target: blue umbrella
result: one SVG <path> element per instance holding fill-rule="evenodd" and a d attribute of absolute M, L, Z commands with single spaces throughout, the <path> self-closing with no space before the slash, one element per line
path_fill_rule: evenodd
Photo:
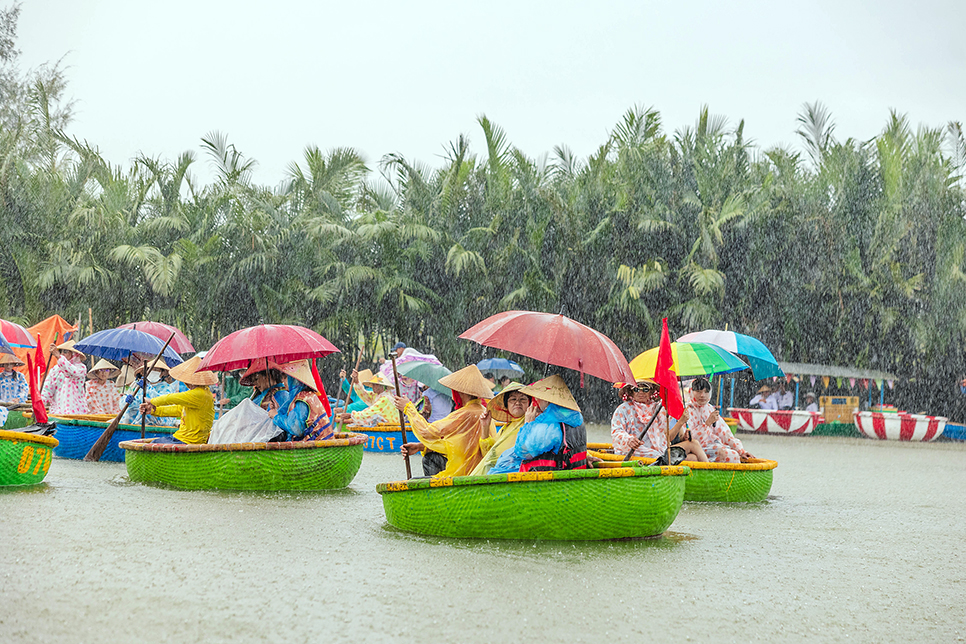
<path fill-rule="evenodd" d="M 521 378 L 524 374 L 524 370 L 514 361 L 502 358 L 485 359 L 477 363 L 477 366 L 482 373 L 492 373 L 498 380 L 504 376 L 511 378 L 509 379 Z"/>
<path fill-rule="evenodd" d="M 15 354 L 10 344 L 0 335 L 0 352 L 5 353 L 12 355 L 16 355 Z"/>
<path fill-rule="evenodd" d="M 745 357 L 752 370 L 755 379 L 760 380 L 771 377 L 784 377 L 784 373 L 778 365 L 777 361 L 765 345 L 754 337 L 729 331 L 712 330 L 700 331 L 702 332 L 691 333 L 678 338 L 678 342 L 702 342 L 718 346 L 732 353 Z"/>
<path fill-rule="evenodd" d="M 74 344 L 75 349 L 84 353 L 108 359 L 119 360 L 129 357 L 131 353 L 138 353 L 150 355 L 159 353 L 164 346 L 164 342 L 154 336 L 137 330 L 116 328 L 97 332 Z M 182 358 L 169 346 L 165 350 L 163 355 L 169 366 L 182 363 Z"/>

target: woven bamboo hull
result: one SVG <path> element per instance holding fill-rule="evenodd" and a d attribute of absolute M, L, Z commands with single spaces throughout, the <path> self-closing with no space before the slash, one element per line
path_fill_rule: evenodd
<path fill-rule="evenodd" d="M 699 463 L 687 462 L 688 472 L 684 500 L 689 501 L 716 502 L 760 502 L 768 497 L 773 481 L 773 471 L 777 466 L 777 462 L 763 459 L 755 459 L 746 463 L 733 464 L 727 463 Z M 592 454 L 604 460 L 606 465 L 615 466 L 625 457 L 598 450 L 611 450 L 611 444 L 594 444 Z M 652 463 L 654 459 L 634 457 L 636 460 L 646 464 Z"/>
<path fill-rule="evenodd" d="M 682 505 L 687 467 L 650 468 L 623 468 L 521 473 L 411 480 L 378 485 L 388 522 L 395 527 L 411 532 L 447 537 L 470 538 L 558 540 L 598 540 L 647 537 L 662 534 L 677 516 Z"/>
<path fill-rule="evenodd" d="M 51 437 L 28 434 L 20 432 L 0 430 L 0 486 L 11 486 L 34 485 L 42 482 L 48 471 L 51 463 L 53 450 L 58 444 L 57 440 Z"/>
<path fill-rule="evenodd" d="M 138 482 L 164 485 L 184 489 L 214 489 L 280 491 L 326 490 L 347 487 L 358 471 L 362 460 L 365 437 L 358 434 L 339 434 L 332 440 L 285 443 L 241 443 L 218 445 L 152 445 L 150 439 L 123 442 L 120 447 L 125 450 L 125 461 L 130 480 Z"/>
<path fill-rule="evenodd" d="M 49 420 L 56 423 L 57 435 L 60 445 L 54 451 L 55 456 L 73 459 L 83 459 L 93 445 L 113 419 L 113 416 L 99 416 L 79 417 L 51 416 Z M 119 425 L 108 444 L 100 460 L 120 462 L 124 461 L 124 453 L 119 447 L 119 442 L 141 439 L 140 425 Z M 145 438 L 154 438 L 171 435 L 177 431 L 177 427 L 159 427 L 150 425 L 146 427 Z"/>
<path fill-rule="evenodd" d="M 359 433 L 366 435 L 367 439 L 364 445 L 364 450 L 370 452 L 399 453 L 402 442 L 402 438 L 401 431 L 398 424 L 393 425 L 378 425 L 374 427 L 348 426 L 347 431 Z M 407 435 L 410 440 L 416 440 L 407 424 Z"/>

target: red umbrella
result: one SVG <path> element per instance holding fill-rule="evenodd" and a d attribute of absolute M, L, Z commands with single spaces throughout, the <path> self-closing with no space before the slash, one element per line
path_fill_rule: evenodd
<path fill-rule="evenodd" d="M 270 358 L 279 363 L 325 356 L 340 351 L 335 346 L 322 336 L 310 329 L 293 325 L 259 325 L 234 332 L 215 343 L 202 360 L 199 370 L 228 371 L 248 367 L 251 361 L 260 358 Z"/>
<path fill-rule="evenodd" d="M 26 328 L 18 324 L 6 320 L 0 319 L 0 334 L 11 346 L 21 348 L 36 348 L 36 342 Z"/>
<path fill-rule="evenodd" d="M 460 338 L 474 341 L 484 345 L 530 357 L 536 360 L 596 376 L 610 382 L 634 382 L 634 376 L 623 354 L 608 337 L 593 329 L 561 315 L 526 311 L 508 311 L 487 318 L 461 334 Z"/>
<path fill-rule="evenodd" d="M 171 342 L 170 346 L 177 354 L 194 353 L 195 349 L 183 332 L 173 326 L 161 323 L 148 321 L 141 321 L 122 325 L 116 328 L 127 329 L 134 329 L 154 336 L 166 342 L 173 332 L 175 336 Z"/>

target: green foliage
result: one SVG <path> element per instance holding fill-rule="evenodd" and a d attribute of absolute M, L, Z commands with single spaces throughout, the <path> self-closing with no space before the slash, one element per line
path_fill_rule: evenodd
<path fill-rule="evenodd" d="M 16 7 L 12 24 L 0 13 L 0 84 L 11 88 L 0 108 L 0 231 L 6 252 L 0 254 L 0 316 L 34 321 L 55 311 L 69 318 L 91 306 L 98 327 L 144 318 L 177 324 L 202 348 L 237 328 L 260 323 L 295 322 L 319 329 L 349 354 L 361 343 L 369 357 L 398 337 L 457 366 L 480 357 L 480 349 L 456 338 L 473 323 L 507 308 L 560 312 L 609 334 L 630 358 L 657 343 L 659 318 L 669 316 L 673 334 L 726 326 L 758 336 L 782 359 L 877 368 L 913 377 L 955 377 L 966 341 L 966 204 L 962 185 L 966 148 L 960 124 L 913 131 L 905 116 L 893 112 L 880 135 L 870 142 L 837 141 L 830 112 L 820 104 L 806 104 L 797 122 L 808 160 L 778 147 L 756 155 L 737 126 L 703 106 L 695 124 L 667 136 L 657 110 L 636 106 L 629 110 L 594 154 L 582 161 L 563 145 L 536 161 L 513 146 L 504 130 L 481 114 L 482 156 L 477 158 L 468 136 L 457 137 L 440 167 L 428 168 L 392 153 L 379 161 L 377 177 L 353 149 L 307 147 L 278 190 L 251 184 L 252 161 L 217 131 L 200 141 L 218 174 L 212 185 L 196 186 L 189 172 L 196 158 L 188 151 L 173 161 L 140 156 L 126 173 L 101 157 L 96 148 L 67 135 L 71 103 L 64 99 L 65 77 L 56 65 L 26 79 L 13 72 Z"/>

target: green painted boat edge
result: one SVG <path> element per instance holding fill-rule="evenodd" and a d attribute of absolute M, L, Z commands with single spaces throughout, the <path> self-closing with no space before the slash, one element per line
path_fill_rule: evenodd
<path fill-rule="evenodd" d="M 88 420 L 55 416 L 50 416 L 49 421 L 57 424 L 75 426 L 97 427 L 106 428 L 109 426 L 111 421 L 104 421 Z M 173 434 L 178 431 L 179 427 L 150 425 L 146 425 L 146 431 L 158 433 L 168 433 Z M 117 429 L 135 432 L 141 432 L 141 425 L 118 424 Z"/>
<path fill-rule="evenodd" d="M 436 536 L 462 538 L 561 540 L 598 540 L 651 537 L 663 533 L 677 517 L 683 503 L 688 468 L 635 467 L 597 470 L 581 470 L 531 473 L 554 476 L 539 479 L 520 474 L 494 475 L 479 477 L 453 477 L 451 486 L 429 479 L 378 485 L 388 524 L 405 531 Z M 414 485 L 411 489 L 402 488 L 402 484 Z"/>
<path fill-rule="evenodd" d="M 202 445 L 160 445 L 147 449 L 152 439 L 121 442 L 130 481 L 190 490 L 210 489 L 252 491 L 307 491 L 337 489 L 347 487 L 361 467 L 365 437 L 352 433 L 349 439 L 287 444 L 278 443 L 264 444 Z"/>
<path fill-rule="evenodd" d="M 751 503 L 764 501 L 768 496 L 772 486 L 774 469 L 745 471 L 739 470 L 722 470 L 692 469 L 687 481 L 684 500 L 691 502 L 744 502 Z"/>
<path fill-rule="evenodd" d="M 59 444 L 55 438 L 5 430 L 0 432 L 0 486 L 25 486 L 36 485 L 43 482 L 52 461 L 53 449 Z"/>

